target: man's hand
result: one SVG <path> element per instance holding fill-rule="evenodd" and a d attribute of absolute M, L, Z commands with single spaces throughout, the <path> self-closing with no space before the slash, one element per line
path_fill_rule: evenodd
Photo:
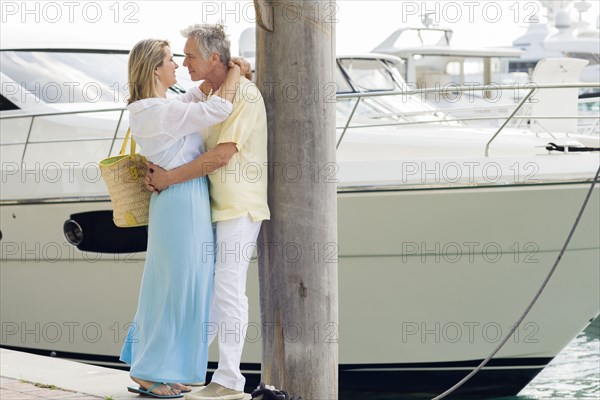
<path fill-rule="evenodd" d="M 148 190 L 158 193 L 165 189 L 171 185 L 169 178 L 169 172 L 165 170 L 159 166 L 148 161 L 145 182 Z"/>
<path fill-rule="evenodd" d="M 251 65 L 244 58 L 238 57 L 231 57 L 231 62 L 240 66 L 241 71 L 242 75 L 246 77 L 248 80 L 252 80 L 252 76 Z"/>

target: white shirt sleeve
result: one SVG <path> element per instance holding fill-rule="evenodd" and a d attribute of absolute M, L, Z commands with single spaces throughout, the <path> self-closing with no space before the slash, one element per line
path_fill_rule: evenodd
<path fill-rule="evenodd" d="M 163 112 L 161 124 L 164 132 L 175 138 L 180 138 L 190 134 L 199 132 L 203 128 L 208 127 L 223 122 L 231 113 L 233 109 L 232 103 L 214 95 L 209 101 L 198 103 L 185 103 L 181 101 L 171 101 Z"/>
<path fill-rule="evenodd" d="M 200 90 L 199 86 L 194 86 L 189 89 L 186 93 L 178 95 L 176 99 L 182 102 L 188 103 L 193 102 L 195 103 L 200 102 L 206 102 L 207 96 Z"/>

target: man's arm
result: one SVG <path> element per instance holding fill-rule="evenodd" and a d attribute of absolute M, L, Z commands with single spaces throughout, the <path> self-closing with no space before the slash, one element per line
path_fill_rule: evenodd
<path fill-rule="evenodd" d="M 206 152 L 194 160 L 173 170 L 167 171 L 152 163 L 148 163 L 146 178 L 146 184 L 149 190 L 160 192 L 170 186 L 204 176 L 226 165 L 237 151 L 236 143 L 231 142 L 219 144 L 212 149 Z"/>

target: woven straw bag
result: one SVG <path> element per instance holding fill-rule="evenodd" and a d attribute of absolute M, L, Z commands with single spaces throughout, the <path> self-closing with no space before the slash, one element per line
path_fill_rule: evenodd
<path fill-rule="evenodd" d="M 99 163 L 101 174 L 108 188 L 113 208 L 113 219 L 116 226 L 121 227 L 134 227 L 148 225 L 149 205 L 151 194 L 145 186 L 146 166 L 146 159 L 139 154 L 135 154 L 136 142 L 131 138 L 130 154 L 125 154 L 127 143 L 130 138 L 130 130 L 129 128 L 118 156 L 106 158 Z"/>

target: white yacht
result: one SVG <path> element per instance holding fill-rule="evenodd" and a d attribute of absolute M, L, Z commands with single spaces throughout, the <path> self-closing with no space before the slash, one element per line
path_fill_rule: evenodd
<path fill-rule="evenodd" d="M 426 24 L 422 27 L 407 27 L 399 28 L 374 49 L 375 53 L 391 54 L 400 58 L 404 61 L 400 71 L 406 82 L 414 84 L 418 87 L 432 87 L 453 84 L 463 85 L 474 82 L 481 85 L 502 82 L 507 68 L 500 62 L 504 59 L 517 57 L 521 54 L 521 50 L 512 48 L 490 47 L 477 48 L 469 47 L 457 47 L 452 44 L 453 29 Z"/>
<path fill-rule="evenodd" d="M 530 74 L 539 60 L 550 57 L 564 57 L 584 59 L 588 61 L 588 65 L 583 69 L 579 79 L 585 82 L 600 82 L 600 16 L 596 20 L 596 26 L 594 27 L 584 19 L 583 14 L 589 11 L 592 5 L 589 1 L 541 1 L 546 11 L 547 23 L 542 23 L 537 15 L 532 18 L 525 33 L 514 41 L 512 46 L 523 51 L 519 59 L 511 60 L 509 66 L 510 72 L 525 72 Z M 570 14 L 575 10 L 578 14 L 578 18 L 573 18 Z"/>
<path fill-rule="evenodd" d="M 579 79 L 584 82 L 600 82 L 600 40 L 599 27 L 593 28 L 581 16 L 590 9 L 591 3 L 584 1 L 553 0 L 541 2 L 547 13 L 548 23 L 541 23 L 538 15 L 531 16 L 526 33 L 513 41 L 513 47 L 488 47 L 476 48 L 455 46 L 452 41 L 453 31 L 433 24 L 431 15 L 423 15 L 423 27 L 403 27 L 395 31 L 372 51 L 398 56 L 403 62 L 398 68 L 406 82 L 413 88 L 446 88 L 442 93 L 427 93 L 420 96 L 425 100 L 435 104 L 437 108 L 447 109 L 451 114 L 466 121 L 470 116 L 475 125 L 480 125 L 482 116 L 487 117 L 488 126 L 499 126 L 510 113 L 516 102 L 524 96 L 532 82 L 536 82 L 532 75 L 537 64 L 541 59 L 562 57 L 582 59 L 588 62 L 581 70 Z M 599 125 L 584 119 L 600 111 L 597 89 L 583 90 L 579 104 L 581 120 L 578 132 L 597 135 L 600 131 Z M 494 86 L 507 85 L 507 90 L 493 92 L 478 88 L 464 93 L 452 91 L 456 86 Z M 573 19 L 567 6 L 571 3 L 579 13 L 579 20 Z M 531 112 L 527 105 L 519 114 L 524 117 Z"/>
<path fill-rule="evenodd" d="M 405 85 L 396 68 L 400 60 L 392 56 L 371 54 L 339 57 L 336 68 L 338 131 L 337 170 L 339 238 L 339 324 L 304 332 L 324 340 L 339 337 L 339 378 L 341 398 L 434 394 L 443 391 L 464 376 L 495 348 L 529 303 L 557 257 L 599 166 L 598 152 L 577 151 L 599 146 L 595 137 L 542 129 L 496 130 L 467 126 L 403 92 Z M 127 52 L 121 50 L 53 47 L 6 48 L 0 49 L 2 90 L 0 117 L 1 178 L 0 205 L 0 287 L 1 347 L 122 368 L 117 358 L 136 307 L 146 244 L 145 228 L 118 229 L 113 225 L 107 192 L 96 163 L 119 149 L 128 125 L 124 105 Z M 596 189 L 559 267 L 534 308 L 496 357 L 462 389 L 460 393 L 486 397 L 518 394 L 599 312 L 600 280 L 600 190 Z M 257 265 L 253 263 L 249 272 L 248 292 L 251 312 L 242 367 L 250 389 L 260 380 L 262 330 L 259 314 Z M 576 101 L 576 90 L 563 95 L 562 105 Z M 217 355 L 213 350 L 209 367 L 215 370 Z M 560 147 L 547 151 L 549 141 Z M 293 342 L 296 330 L 284 338 Z"/>
<path fill-rule="evenodd" d="M 523 88 L 529 81 L 529 75 L 524 72 L 510 70 L 510 60 L 518 60 L 523 52 L 519 48 L 503 47 L 459 47 L 452 43 L 453 29 L 440 27 L 432 23 L 430 16 L 425 15 L 422 27 L 403 27 L 396 30 L 380 44 L 373 49 L 373 53 L 383 53 L 398 57 L 403 61 L 396 66 L 409 87 L 415 90 L 437 89 L 442 91 L 434 93 L 426 92 L 418 96 L 422 101 L 432 103 L 436 108 L 444 110 L 467 123 L 481 126 L 483 120 L 489 127 L 499 127 L 526 92 Z M 507 90 L 488 91 L 484 88 L 501 85 L 509 86 Z M 473 88 L 465 92 L 453 90 L 461 86 Z M 521 110 L 521 116 L 529 111 L 527 106 Z M 519 121 L 515 120 L 510 125 L 517 126 Z"/>

